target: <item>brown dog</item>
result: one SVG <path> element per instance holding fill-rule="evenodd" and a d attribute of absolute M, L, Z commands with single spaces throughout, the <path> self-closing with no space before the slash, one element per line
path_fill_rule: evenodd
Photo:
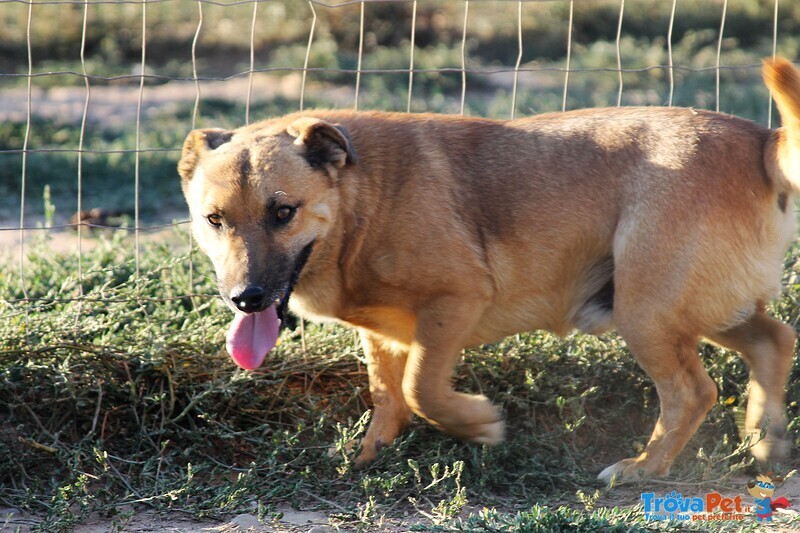
<path fill-rule="evenodd" d="M 367 358 L 374 411 L 358 463 L 370 462 L 382 446 L 391 443 L 415 413 L 446 432 L 479 443 L 495 444 L 503 440 L 503 417 L 486 397 L 455 392 L 450 380 L 463 347 L 492 341 L 522 330 L 546 329 L 563 335 L 574 328 L 595 334 L 615 327 L 656 385 L 662 410 L 644 454 L 612 465 L 599 475 L 606 480 L 638 474 L 664 474 L 717 399 L 717 389 L 698 359 L 697 346 L 700 337 L 741 352 L 751 370 L 746 430 L 756 436 L 768 422 L 767 436 L 752 448 L 759 460 L 785 455 L 784 389 L 792 360 L 795 331 L 765 314 L 765 303 L 779 294 L 783 257 L 794 234 L 793 193 L 800 189 L 800 73 L 785 59 L 765 62 L 765 78 L 781 112 L 785 128 L 771 131 L 732 116 L 681 108 L 632 108 L 587 110 L 504 121 L 449 116 L 321 111 L 299 113 L 233 130 L 195 130 L 188 135 L 179 168 L 197 239 L 216 267 L 221 294 L 237 314 L 226 342 L 233 359 L 243 368 L 256 368 L 274 345 L 287 300 L 300 316 L 345 322 L 359 329 Z"/>

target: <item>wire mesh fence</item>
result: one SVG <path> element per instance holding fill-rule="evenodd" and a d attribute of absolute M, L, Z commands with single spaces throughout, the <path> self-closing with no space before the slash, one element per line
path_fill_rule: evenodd
<path fill-rule="evenodd" d="M 447 112 L 507 119 L 544 112 L 602 105 L 688 105 L 735 113 L 771 125 L 773 106 L 759 82 L 760 58 L 779 53 L 795 58 L 800 47 L 800 8 L 778 0 L 723 0 L 695 3 L 622 0 L 585 3 L 565 0 L 427 2 L 407 0 L 386 1 L 298 2 L 264 0 L 179 2 L 175 0 L 40 1 L 0 1 L 0 166 L 4 216 L 0 216 L 0 236 L 9 274 L 17 279 L 14 294 L 3 294 L 0 316 L 28 315 L 37 301 L 84 299 L 84 253 L 104 230 L 130 233 L 119 245 L 130 249 L 136 277 L 141 275 L 142 242 L 173 228 L 185 229 L 188 222 L 174 169 L 183 137 L 192 128 L 211 125 L 238 126 L 275 114 L 321 106 L 413 112 Z M 42 297 L 27 294 L 28 253 L 33 241 L 46 237 L 52 249 L 76 256 L 74 289 Z M 214 297 L 197 293 L 191 274 L 183 296 Z M 188 235 L 175 253 L 187 253 L 193 245 Z"/>

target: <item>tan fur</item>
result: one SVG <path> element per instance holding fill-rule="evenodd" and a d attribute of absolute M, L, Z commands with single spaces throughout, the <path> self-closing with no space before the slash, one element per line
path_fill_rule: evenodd
<path fill-rule="evenodd" d="M 787 61 L 765 62 L 765 76 L 787 127 L 772 132 L 736 117 L 689 109 L 639 108 L 585 110 L 506 121 L 447 116 L 310 110 L 231 131 L 203 130 L 190 133 L 179 168 L 198 241 L 214 262 L 224 298 L 238 287 L 282 278 L 305 247 L 314 244 L 289 304 L 302 316 L 347 323 L 359 328 L 366 353 L 375 410 L 358 462 L 367 463 L 403 429 L 413 413 L 463 439 L 492 444 L 503 439 L 503 417 L 485 397 L 454 392 L 450 380 L 462 348 L 526 330 L 547 329 L 563 335 L 577 326 L 595 334 L 615 327 L 655 383 L 661 400 L 661 414 L 645 452 L 603 470 L 602 479 L 664 473 L 716 401 L 717 390 L 697 357 L 696 346 L 702 336 L 741 352 L 752 370 L 746 428 L 756 435 L 768 419 L 767 437 L 753 448 L 759 459 L 779 458 L 785 450 L 783 392 L 793 354 L 794 330 L 764 315 L 764 304 L 779 294 L 783 256 L 794 233 L 792 197 L 800 182 L 800 75 Z M 270 227 L 270 204 L 298 205 L 294 220 L 280 229 Z M 214 230 L 204 218 L 213 212 L 223 219 L 224 230 Z"/>

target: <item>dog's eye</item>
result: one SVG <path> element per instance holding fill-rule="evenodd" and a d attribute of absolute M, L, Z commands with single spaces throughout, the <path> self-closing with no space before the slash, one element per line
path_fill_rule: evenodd
<path fill-rule="evenodd" d="M 288 206 L 283 206 L 278 208 L 275 212 L 276 221 L 280 224 L 286 223 L 291 220 L 294 215 L 296 211 L 296 208 Z"/>
<path fill-rule="evenodd" d="M 220 215 L 216 214 L 211 214 L 206 216 L 206 219 L 209 224 L 213 227 L 218 229 L 221 228 L 222 224 L 222 219 Z"/>

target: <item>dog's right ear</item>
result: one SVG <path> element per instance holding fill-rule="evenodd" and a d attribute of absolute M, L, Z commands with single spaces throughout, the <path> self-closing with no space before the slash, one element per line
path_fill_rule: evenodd
<path fill-rule="evenodd" d="M 295 144 L 305 146 L 305 158 L 312 167 L 324 169 L 334 173 L 347 164 L 354 164 L 358 162 L 358 158 L 349 134 L 345 126 L 330 123 L 320 119 L 311 117 L 301 117 L 287 126 L 287 133 L 295 139 Z"/>
<path fill-rule="evenodd" d="M 181 159 L 178 165 L 178 171 L 184 183 L 188 182 L 192 178 L 198 162 L 201 155 L 208 151 L 213 150 L 230 141 L 233 135 L 232 131 L 215 128 L 216 129 L 200 129 L 191 131 L 184 142 Z"/>

